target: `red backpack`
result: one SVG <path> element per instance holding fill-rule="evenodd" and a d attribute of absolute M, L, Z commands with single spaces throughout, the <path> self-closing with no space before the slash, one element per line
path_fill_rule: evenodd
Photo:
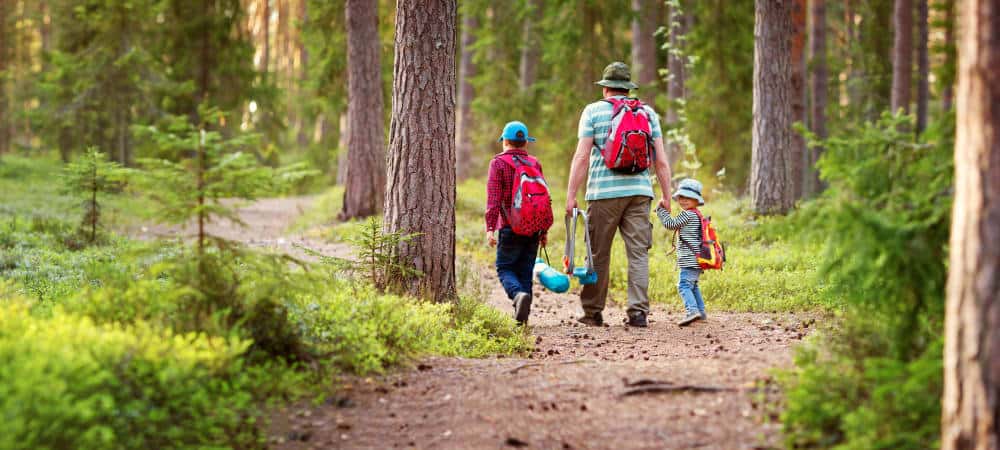
<path fill-rule="evenodd" d="M 695 255 L 700 267 L 704 270 L 717 269 L 721 270 L 726 259 L 725 252 L 725 246 L 719 241 L 710 217 L 703 216 L 701 212 L 697 209 L 693 209 L 699 218 L 701 223 L 702 235 L 702 241 L 697 249 L 689 243 L 681 239 Z"/>
<path fill-rule="evenodd" d="M 553 225 L 553 216 L 550 193 L 539 164 L 533 157 L 522 155 L 508 155 L 498 155 L 500 160 L 511 166 L 515 170 L 514 184 L 511 189 L 511 209 L 506 212 L 506 218 L 514 233 L 526 236 L 532 236 L 540 232 L 548 230 Z"/>
<path fill-rule="evenodd" d="M 649 168 L 655 156 L 655 151 L 651 131 L 649 113 L 642 102 L 635 98 L 625 98 L 614 97 L 603 100 L 611 104 L 613 108 L 610 132 L 604 148 L 601 153 L 608 168 L 616 172 L 630 174 L 641 172 Z"/>

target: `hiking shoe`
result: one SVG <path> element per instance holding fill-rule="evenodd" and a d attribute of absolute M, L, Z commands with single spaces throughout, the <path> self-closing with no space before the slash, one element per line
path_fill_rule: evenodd
<path fill-rule="evenodd" d="M 697 313 L 688 313 L 685 318 L 676 323 L 682 327 L 687 326 L 692 323 L 696 321 L 701 319 L 701 315 Z"/>
<path fill-rule="evenodd" d="M 642 312 L 637 312 L 628 314 L 627 325 L 631 327 L 637 327 L 644 328 L 648 326 L 646 314 Z"/>
<path fill-rule="evenodd" d="M 604 326 L 603 318 L 601 313 L 599 312 L 589 315 L 585 315 L 577 319 L 579 322 L 589 326 Z"/>
<path fill-rule="evenodd" d="M 526 324 L 530 313 L 532 298 L 530 293 L 522 292 L 515 295 L 513 302 L 514 304 L 515 318 L 519 324 Z"/>

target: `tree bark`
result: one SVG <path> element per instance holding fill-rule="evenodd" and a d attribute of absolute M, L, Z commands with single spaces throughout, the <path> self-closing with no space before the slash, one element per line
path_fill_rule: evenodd
<path fill-rule="evenodd" d="M 631 25 L 632 33 L 632 73 L 636 75 L 635 80 L 640 87 L 640 92 L 645 102 L 655 107 L 655 103 L 659 85 L 658 80 L 657 54 L 658 48 L 656 34 L 660 15 L 659 6 L 662 0 L 632 0 L 632 8 L 634 15 Z"/>
<path fill-rule="evenodd" d="M 261 64 L 261 71 L 266 78 L 270 67 L 270 18 L 271 14 L 270 7 L 270 0 L 261 0 L 262 4 L 263 4 L 261 16 L 263 43 L 263 52 Z"/>
<path fill-rule="evenodd" d="M 348 47 L 348 96 L 347 127 L 350 131 L 347 140 L 347 163 L 343 208 L 340 219 L 344 220 L 374 215 L 380 210 L 385 190 L 384 123 L 377 5 L 367 0 L 348 0 L 346 8 L 346 23 Z"/>
<path fill-rule="evenodd" d="M 338 155 L 337 176 L 336 183 L 341 186 L 345 186 L 347 181 L 347 168 L 349 164 L 349 160 L 348 156 L 349 152 L 348 142 L 349 130 L 347 118 L 348 114 L 346 112 L 341 114 L 338 123 Z M 325 132 L 325 124 L 321 122 L 320 130 Z"/>
<path fill-rule="evenodd" d="M 393 94 L 388 165 L 388 178 L 384 226 L 388 232 L 421 233 L 414 239 L 397 247 L 398 262 L 411 265 L 423 274 L 419 277 L 406 277 L 409 293 L 441 301 L 455 298 L 455 168 L 454 127 L 456 74 L 455 69 L 456 0 L 397 0 Z"/>
<path fill-rule="evenodd" d="M 8 22 L 11 11 L 7 0 L 0 0 L 0 154 L 7 153 L 10 149 L 11 136 L 10 133 L 11 129 L 9 115 L 8 83 L 9 55 L 8 48 L 10 47 Z"/>
<path fill-rule="evenodd" d="M 755 0 L 755 32 L 752 151 L 750 190 L 752 209 L 759 214 L 783 214 L 793 206 L 794 183 L 791 178 L 792 170 L 791 154 L 792 138 L 792 97 L 796 95 L 791 82 L 791 37 L 794 31 L 792 12 L 794 7 L 790 2 L 781 0 Z"/>
<path fill-rule="evenodd" d="M 913 15 L 912 0 L 895 0 L 893 17 L 894 35 L 893 58 L 893 75 L 890 104 L 893 114 L 902 109 L 905 114 L 910 112 L 912 72 L 912 29 Z"/>
<path fill-rule="evenodd" d="M 308 81 L 308 70 L 309 56 L 302 27 L 308 23 L 308 0 L 300 0 L 298 45 L 299 57 L 299 84 L 297 88 L 300 96 L 305 92 Z M 299 147 L 303 148 L 309 145 L 309 135 L 306 124 L 307 108 L 300 107 L 297 114 L 297 143 Z"/>
<path fill-rule="evenodd" d="M 929 81 L 928 26 L 928 0 L 917 0 L 918 21 L 917 26 L 918 31 L 917 52 L 917 72 L 916 131 L 919 136 L 926 128 L 928 117 L 929 85 Z"/>
<path fill-rule="evenodd" d="M 942 449 L 998 449 L 1000 445 L 997 418 L 1000 411 L 1000 295 L 1000 81 L 1000 0 L 965 0 L 959 9 L 960 31 L 957 100 L 957 121 L 955 151 L 955 196 L 952 217 L 945 328 L 945 386 L 942 404 Z"/>
<path fill-rule="evenodd" d="M 945 0 L 946 5 L 944 11 L 944 20 L 945 27 L 944 44 L 945 48 L 943 65 L 946 67 L 954 67 L 955 61 L 955 52 L 953 46 L 955 39 L 955 28 L 954 24 L 955 20 L 954 0 Z M 952 110 L 954 88 L 952 83 L 946 80 L 943 84 L 941 93 L 942 107 L 943 111 L 947 112 Z"/>
<path fill-rule="evenodd" d="M 671 51 L 668 57 L 668 89 L 669 105 L 665 115 L 666 123 L 672 127 L 677 126 L 679 121 L 678 107 L 686 98 L 685 86 L 685 79 L 686 73 L 684 37 L 688 27 L 688 23 L 691 15 L 685 8 L 678 12 L 670 11 L 668 23 L 669 31 L 669 40 Z M 677 162 L 682 158 L 680 145 L 674 142 L 668 142 L 668 157 L 673 168 Z"/>
<path fill-rule="evenodd" d="M 818 138 L 823 139 L 827 138 L 826 121 L 826 114 L 828 87 L 828 80 L 826 44 L 826 15 L 825 0 L 811 0 L 811 26 L 810 47 L 811 71 L 810 75 L 812 100 L 810 106 L 810 113 L 809 122 L 811 130 Z M 805 190 L 805 195 L 812 196 L 819 192 L 822 186 L 818 171 L 815 166 L 824 149 L 819 146 L 814 146 L 808 150 L 808 163 Z"/>
<path fill-rule="evenodd" d="M 537 79 L 537 70 L 540 59 L 540 47 L 539 38 L 537 30 L 537 18 L 541 17 L 543 5 L 543 0 L 527 0 L 527 6 L 528 10 L 524 18 L 522 41 L 523 45 L 520 56 L 519 73 L 519 89 L 523 93 L 529 90 L 535 83 Z"/>
<path fill-rule="evenodd" d="M 807 4 L 806 0 L 794 0 L 791 11 L 793 26 L 791 49 L 791 91 L 792 124 L 798 122 L 805 125 L 807 121 L 806 106 L 806 72 L 805 55 Z M 804 190 L 805 170 L 807 150 L 804 136 L 797 132 L 792 132 L 791 159 L 791 179 L 794 199 L 802 198 Z"/>
<path fill-rule="evenodd" d="M 470 129 L 473 122 L 471 103 L 474 96 L 474 89 L 470 79 L 476 75 L 476 67 L 473 61 L 473 52 L 472 48 L 475 44 L 475 32 L 478 28 L 478 19 L 473 13 L 467 13 L 463 19 L 463 23 L 461 35 L 461 59 L 459 68 L 458 97 L 458 112 L 456 126 L 457 176 L 460 181 L 470 177 L 473 164 L 473 148 Z"/>

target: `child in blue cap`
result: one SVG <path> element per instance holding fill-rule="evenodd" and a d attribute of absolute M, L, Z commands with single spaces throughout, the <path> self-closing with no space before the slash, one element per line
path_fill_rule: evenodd
<path fill-rule="evenodd" d="M 702 224 L 700 214 L 697 207 L 705 204 L 702 194 L 702 184 L 694 179 L 684 179 L 679 183 L 678 188 L 672 196 L 682 208 L 682 212 L 675 217 L 671 217 L 670 212 L 662 207 L 657 207 L 657 216 L 666 228 L 673 230 L 679 230 L 679 243 L 677 247 L 677 264 L 680 271 L 678 289 L 686 310 L 686 316 L 678 322 L 678 326 L 686 326 L 698 320 L 706 320 L 705 305 L 698 284 L 702 270 L 694 250 L 702 244 Z"/>
<path fill-rule="evenodd" d="M 487 241 L 489 245 L 496 247 L 496 266 L 498 277 L 506 293 L 513 303 L 515 320 L 525 325 L 531 312 L 533 271 L 539 245 L 545 246 L 548 227 L 552 224 L 551 206 L 546 185 L 542 176 L 541 165 L 526 150 L 528 142 L 534 142 L 534 138 L 529 136 L 527 126 L 521 122 L 514 121 L 506 124 L 498 141 L 502 142 L 502 152 L 495 156 L 490 164 L 487 187 L 487 206 L 485 214 Z M 521 174 L 520 180 L 515 180 L 516 174 Z M 514 204 L 514 197 L 518 198 L 518 205 Z M 525 196 L 521 195 L 524 190 L 528 191 Z M 543 206 L 540 211 L 535 206 Z M 547 217 L 544 208 L 548 208 Z"/>

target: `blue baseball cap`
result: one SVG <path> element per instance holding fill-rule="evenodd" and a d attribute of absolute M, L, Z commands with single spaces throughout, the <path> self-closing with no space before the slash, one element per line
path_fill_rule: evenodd
<path fill-rule="evenodd" d="M 511 121 L 506 124 L 498 141 L 508 140 L 515 141 L 523 141 L 534 142 L 536 138 L 528 136 L 528 129 L 526 125 L 519 121 Z"/>

